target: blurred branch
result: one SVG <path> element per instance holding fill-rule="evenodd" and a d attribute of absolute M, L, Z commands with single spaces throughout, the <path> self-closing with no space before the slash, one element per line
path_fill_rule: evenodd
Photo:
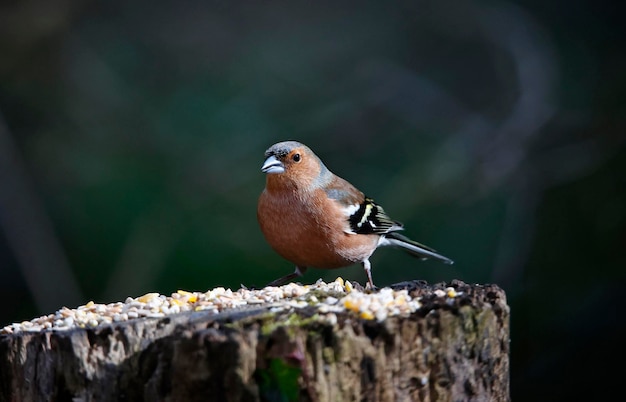
<path fill-rule="evenodd" d="M 529 149 L 533 139 L 545 132 L 544 127 L 554 114 L 555 109 L 552 103 L 553 84 L 556 80 L 556 61 L 550 39 L 537 23 L 519 7 L 506 3 L 498 7 L 490 7 L 481 11 L 479 19 L 483 33 L 488 40 L 508 53 L 514 63 L 519 94 L 510 113 L 495 129 L 488 142 L 481 144 L 479 160 L 483 185 L 490 189 L 508 180 L 513 181 L 513 193 L 509 198 L 505 217 L 492 273 L 492 279 L 508 290 L 521 278 L 532 248 L 532 242 L 536 227 L 536 214 L 545 186 L 536 175 L 536 167 L 528 163 Z"/>
<path fill-rule="evenodd" d="M 481 151 L 482 173 L 488 186 L 498 184 L 519 169 L 520 165 L 527 156 L 529 146 L 532 139 L 541 134 L 544 126 L 554 114 L 555 110 L 553 103 L 553 87 L 556 80 L 556 59 L 548 36 L 535 21 L 520 8 L 506 3 L 498 7 L 490 7 L 483 11 L 479 20 L 486 39 L 507 52 L 514 64 L 519 94 L 510 114 L 502 121 L 487 142 L 479 147 Z"/>
<path fill-rule="evenodd" d="M 54 232 L 53 226 L 29 179 L 28 174 L 3 117 L 0 114 L 0 225 L 16 257 L 28 286 L 38 308 L 42 312 L 54 311 L 64 305 L 68 306 L 77 305 L 83 300 L 78 284 L 71 270 L 61 245 Z"/>

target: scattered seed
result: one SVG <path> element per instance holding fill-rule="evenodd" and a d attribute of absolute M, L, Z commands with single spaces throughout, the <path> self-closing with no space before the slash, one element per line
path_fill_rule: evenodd
<path fill-rule="evenodd" d="M 219 287 L 203 292 L 179 290 L 168 296 L 153 292 L 134 298 L 129 296 L 122 302 L 103 304 L 90 301 L 74 309 L 62 307 L 53 314 L 36 318 L 32 320 L 8 325 L 0 329 L 0 334 L 12 334 L 25 331 L 34 332 L 46 330 L 62 331 L 74 328 L 86 328 L 144 317 L 149 318 L 158 318 L 186 311 L 201 311 L 207 314 L 216 314 L 223 311 L 249 305 L 261 306 L 266 305 L 270 312 L 286 311 L 312 306 L 331 323 L 337 323 L 337 313 L 348 311 L 353 313 L 361 319 L 383 321 L 391 316 L 410 314 L 421 307 L 419 299 L 413 299 L 406 290 L 396 291 L 390 288 L 384 288 L 372 293 L 365 293 L 355 289 L 351 283 L 339 277 L 334 282 L 326 283 L 320 279 L 313 285 L 302 285 L 291 283 L 278 287 L 268 287 L 256 290 L 243 288 L 234 292 L 230 289 Z M 447 297 L 449 301 L 460 294 L 450 287 L 444 291 L 439 289 L 434 292 L 438 297 Z"/>

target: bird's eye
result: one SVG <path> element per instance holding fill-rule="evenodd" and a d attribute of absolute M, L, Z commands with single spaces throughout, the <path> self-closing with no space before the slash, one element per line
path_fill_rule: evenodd
<path fill-rule="evenodd" d="M 297 154 L 294 154 L 292 158 L 294 160 L 292 161 L 299 162 L 301 159 L 301 155 L 299 153 L 295 153 Z"/>

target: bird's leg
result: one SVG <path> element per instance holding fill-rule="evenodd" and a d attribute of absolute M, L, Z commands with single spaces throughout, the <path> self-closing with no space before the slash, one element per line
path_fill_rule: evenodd
<path fill-rule="evenodd" d="M 367 275 L 368 279 L 368 283 L 369 287 L 371 290 L 375 290 L 376 288 L 373 282 L 371 272 L 371 264 L 368 259 L 365 259 L 362 263 L 362 265 Z"/>
<path fill-rule="evenodd" d="M 266 286 L 278 286 L 291 280 L 301 276 L 306 272 L 307 268 L 305 267 L 296 266 L 295 270 L 293 273 L 286 275 L 271 282 Z"/>

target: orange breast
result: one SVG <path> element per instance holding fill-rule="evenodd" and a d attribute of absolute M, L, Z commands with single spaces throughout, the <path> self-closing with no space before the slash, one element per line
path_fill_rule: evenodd
<path fill-rule="evenodd" d="M 344 231 L 348 229 L 347 220 L 338 204 L 333 200 L 329 199 L 323 194 L 296 197 L 292 194 L 278 194 L 265 190 L 260 196 L 258 205 L 257 216 L 262 231 L 267 241 L 274 250 L 284 258 L 301 267 L 332 268 L 338 268 L 362 261 L 370 256 L 376 248 L 379 236 L 375 235 L 365 235 L 349 234 Z"/>

